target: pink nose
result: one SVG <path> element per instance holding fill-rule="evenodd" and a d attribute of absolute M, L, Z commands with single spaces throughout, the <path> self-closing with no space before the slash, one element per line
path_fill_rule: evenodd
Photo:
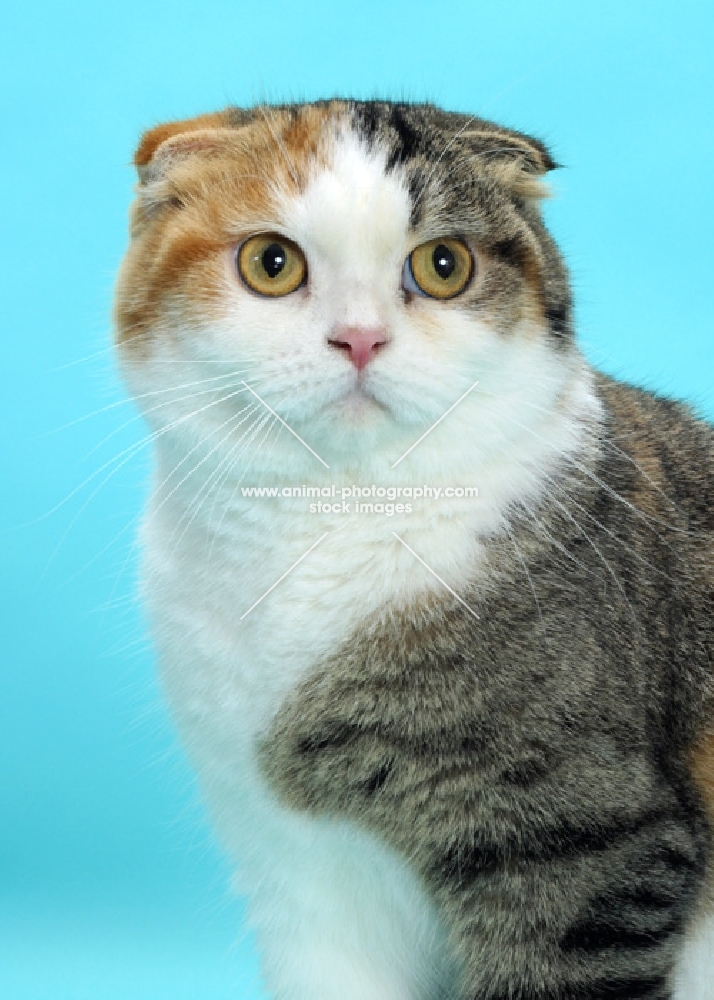
<path fill-rule="evenodd" d="M 337 348 L 348 352 L 351 361 L 359 371 L 363 369 L 387 341 L 386 331 L 382 327 L 368 328 L 354 326 L 337 328 L 333 337 L 328 338 L 328 343 Z"/>

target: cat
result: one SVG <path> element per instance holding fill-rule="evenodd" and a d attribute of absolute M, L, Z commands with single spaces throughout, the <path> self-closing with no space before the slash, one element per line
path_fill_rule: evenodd
<path fill-rule="evenodd" d="M 427 104 L 338 100 L 233 109 L 156 127 L 143 136 L 134 158 L 139 177 L 129 248 L 118 277 L 115 320 L 119 365 L 154 434 L 155 475 L 142 530 L 142 586 L 166 695 L 258 937 L 267 989 L 280 1000 L 667 1000 L 714 998 L 714 964 L 706 962 L 714 809 L 714 431 L 684 405 L 611 379 L 588 365 L 575 343 L 568 271 L 538 209 L 546 173 L 557 166 L 542 142 L 490 122 Z"/>

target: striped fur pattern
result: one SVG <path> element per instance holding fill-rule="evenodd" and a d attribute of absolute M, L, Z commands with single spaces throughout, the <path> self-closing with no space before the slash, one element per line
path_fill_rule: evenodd
<path fill-rule="evenodd" d="M 378 833 L 415 864 L 446 915 L 463 971 L 461 996 L 478 1000 L 660 1000 L 670 997 L 672 968 L 700 896 L 710 855 L 710 823 L 687 762 L 707 717 L 705 694 L 711 691 L 712 614 L 712 435 L 708 427 L 694 423 L 681 407 L 601 378 L 598 386 L 609 415 L 608 442 L 597 462 L 554 483 L 553 498 L 537 514 L 523 513 L 513 537 L 491 543 L 489 584 L 473 590 L 467 600 L 481 615 L 478 621 L 453 599 L 384 611 L 317 669 L 281 710 L 262 748 L 271 783 L 297 808 L 350 817 Z M 642 467 L 657 471 L 657 479 L 644 479 Z"/>
<path fill-rule="evenodd" d="M 143 137 L 135 157 L 140 182 L 131 220 L 132 241 L 120 273 L 115 314 L 121 367 L 155 434 L 156 476 L 143 530 L 145 594 L 169 700 L 222 839 L 234 859 L 263 950 L 268 983 L 279 1000 L 673 1000 L 684 956 L 706 939 L 714 805 L 714 432 L 683 406 L 592 372 L 575 345 L 568 271 L 540 216 L 541 177 L 556 165 L 542 142 L 483 120 L 422 104 L 334 101 L 224 111 L 157 127 Z M 333 533 L 244 620 L 237 616 L 306 551 L 318 529 L 298 508 L 255 507 L 241 501 L 239 488 L 250 468 L 262 484 L 372 480 L 478 379 L 479 387 L 413 453 L 406 466 L 417 481 L 451 483 L 470 475 L 482 493 L 476 510 L 459 503 L 390 523 L 453 588 L 449 592 L 371 521 L 341 531 L 337 520 L 323 522 Z M 309 281 L 289 297 L 269 303 L 240 288 L 234 272 L 235 249 L 247 235 L 278 232 L 303 246 Z M 402 261 L 414 246 L 444 236 L 462 238 L 474 251 L 477 276 L 461 296 L 440 304 L 399 288 Z M 252 452 L 244 445 L 263 432 L 265 414 L 232 377 L 236 357 L 270 406 L 330 462 L 329 475 L 287 434 Z M 359 378 L 329 341 L 337 322 L 384 328 L 387 343 Z M 690 983 L 675 1000 L 713 1000 L 714 958 Z"/>

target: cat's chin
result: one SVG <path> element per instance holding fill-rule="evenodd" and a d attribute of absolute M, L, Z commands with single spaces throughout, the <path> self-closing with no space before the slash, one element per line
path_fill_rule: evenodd
<path fill-rule="evenodd" d="M 373 395 L 360 385 L 356 385 L 345 394 L 334 406 L 343 419 L 357 425 L 372 421 L 377 417 L 383 416 L 387 411 L 386 407 Z"/>
<path fill-rule="evenodd" d="M 394 432 L 394 415 L 389 407 L 376 398 L 371 392 L 360 385 L 355 385 L 337 398 L 332 400 L 324 406 L 313 428 L 322 446 L 331 452 L 333 459 L 342 453 L 353 457 L 357 454 L 371 452 L 389 439 Z"/>
<path fill-rule="evenodd" d="M 332 432 L 342 432 L 348 433 L 375 427 L 384 423 L 385 418 L 389 418 L 391 414 L 389 407 L 382 402 L 369 390 L 358 383 L 323 405 L 321 409 L 321 415 L 329 420 Z"/>

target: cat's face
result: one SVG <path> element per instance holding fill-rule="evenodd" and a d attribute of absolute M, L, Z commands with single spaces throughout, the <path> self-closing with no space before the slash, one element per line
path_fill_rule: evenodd
<path fill-rule="evenodd" d="M 135 157 L 141 179 L 132 222 L 132 242 L 120 275 L 116 311 L 118 340 L 126 374 L 152 425 L 170 439 L 239 435 L 269 407 L 335 463 L 412 441 L 477 381 L 460 417 L 473 434 L 494 441 L 510 436 L 497 407 L 515 408 L 524 420 L 533 418 L 520 404 L 542 409 L 555 406 L 571 357 L 570 302 L 565 270 L 537 212 L 538 176 L 553 164 L 539 143 L 484 122 L 429 107 L 335 101 L 324 104 L 225 112 L 158 128 L 145 135 Z"/>

